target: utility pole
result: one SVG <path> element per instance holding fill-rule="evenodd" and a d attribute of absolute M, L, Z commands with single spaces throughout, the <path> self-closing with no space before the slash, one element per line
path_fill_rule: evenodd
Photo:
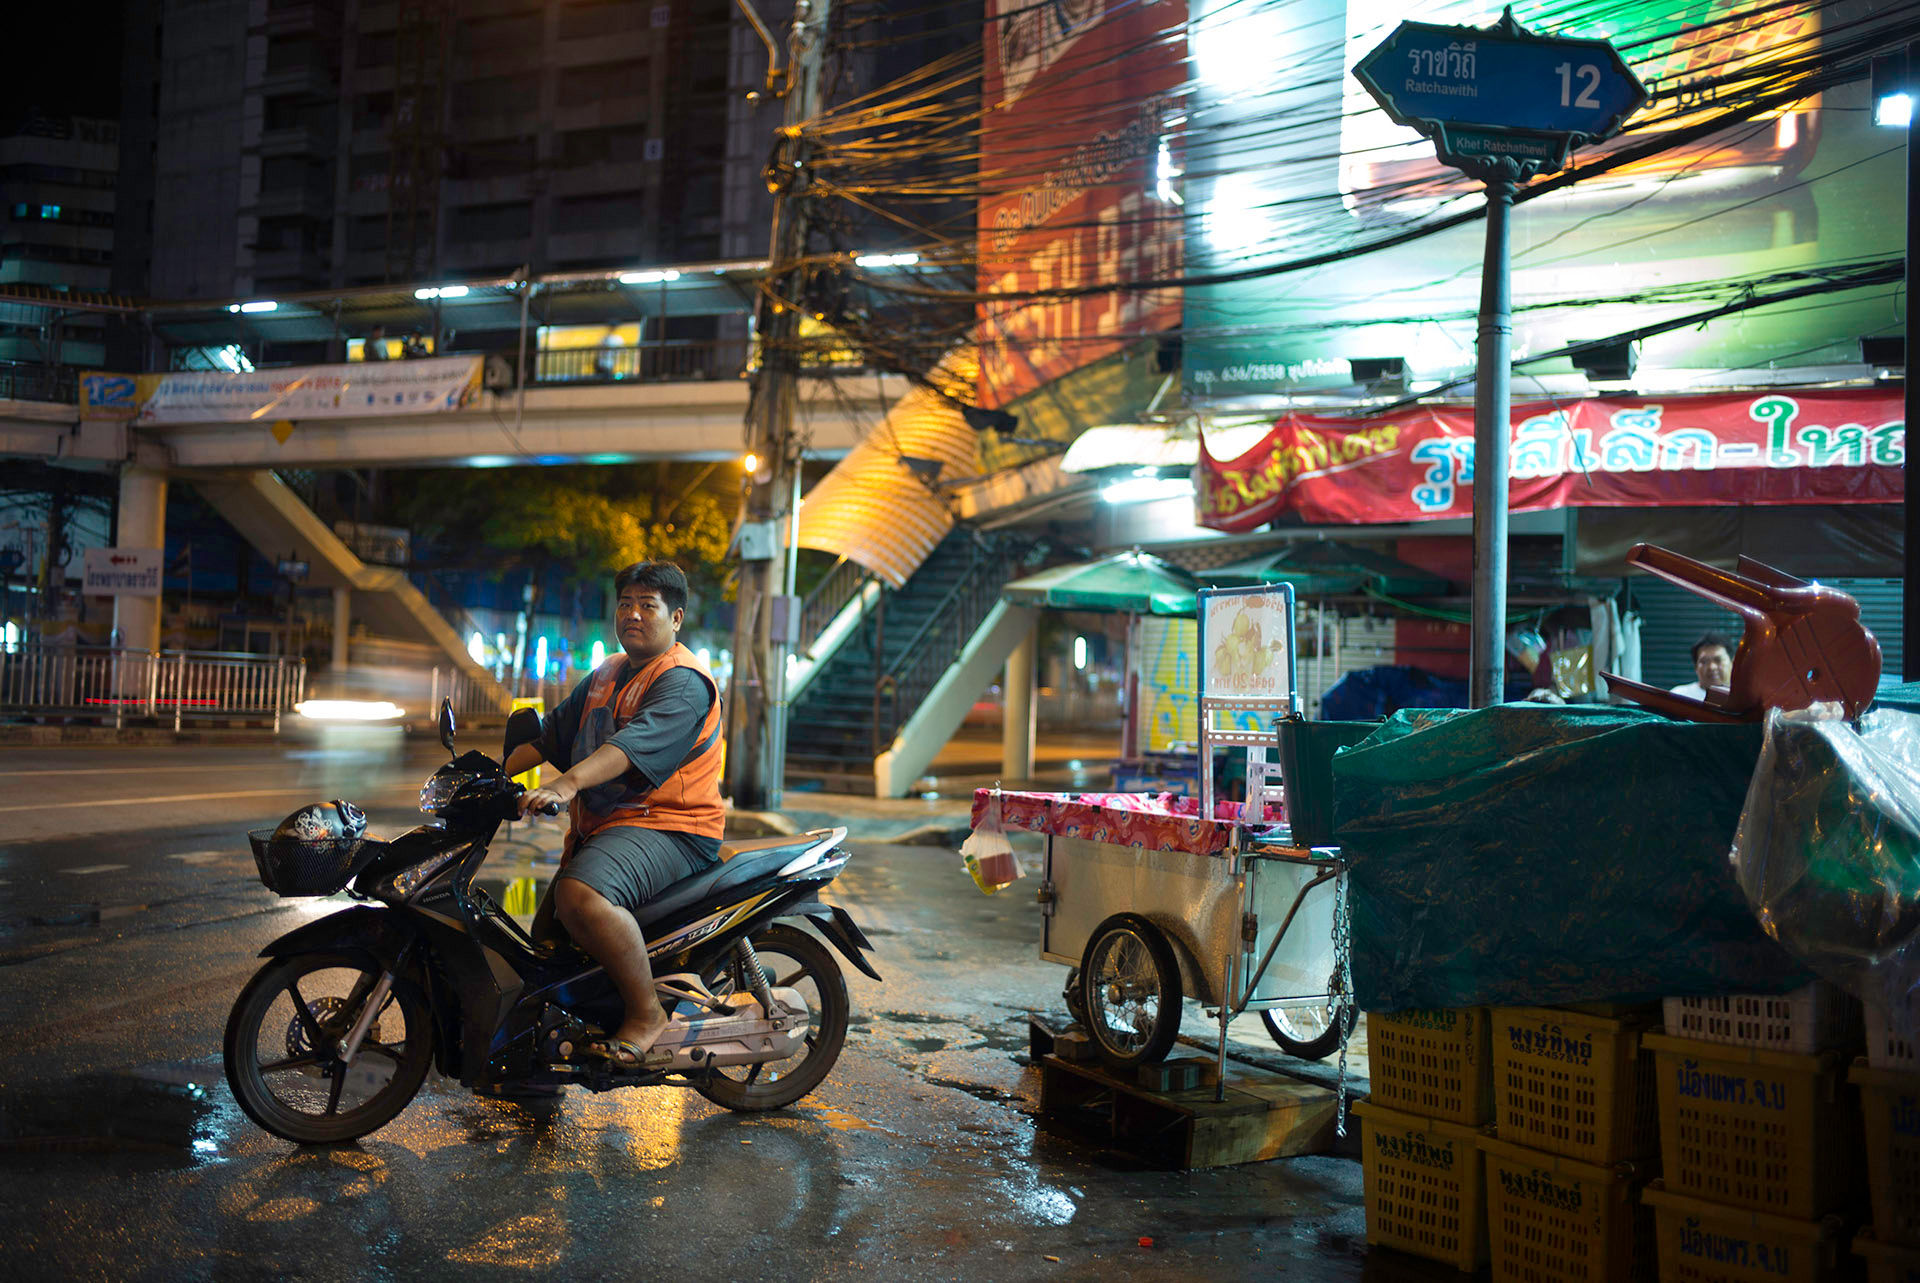
<path fill-rule="evenodd" d="M 736 807 L 777 807 L 781 804 L 785 754 L 787 641 L 794 623 L 788 610 L 779 633 L 772 628 L 775 602 L 791 592 L 791 542 L 796 535 L 800 454 L 792 429 L 800 366 L 796 350 L 810 217 L 809 164 L 812 147 L 803 130 L 822 106 L 825 39 L 830 0 L 796 0 L 788 41 L 784 121 L 767 177 L 774 199 L 768 268 L 755 314 L 760 355 L 747 427 L 747 449 L 759 468 L 749 472 L 738 537 L 740 568 L 728 721 L 728 786 Z"/>
<path fill-rule="evenodd" d="M 1473 555 L 1470 618 L 1470 705 L 1477 709 L 1504 702 L 1509 487 L 1508 448 L 1510 439 L 1511 313 L 1510 232 L 1511 209 L 1521 166 L 1503 157 L 1486 165 L 1486 225 L 1478 335 L 1475 395 L 1475 442 L 1472 521 Z"/>

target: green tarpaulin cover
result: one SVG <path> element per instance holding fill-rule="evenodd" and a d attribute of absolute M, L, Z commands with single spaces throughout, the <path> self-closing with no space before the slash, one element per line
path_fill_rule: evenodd
<path fill-rule="evenodd" d="M 1681 995 L 1780 992 L 1807 982 L 1812 974 L 1762 932 L 1730 867 L 1729 855 L 1761 744 L 1759 725 L 1713 726 L 1676 722 L 1644 711 L 1609 707 L 1508 705 L 1482 710 L 1405 710 L 1333 760 L 1335 838 L 1350 862 L 1354 987 L 1362 1010 L 1642 1000 Z"/>

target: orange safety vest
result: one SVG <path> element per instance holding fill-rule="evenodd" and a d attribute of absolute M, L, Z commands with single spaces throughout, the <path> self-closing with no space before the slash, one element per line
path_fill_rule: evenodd
<path fill-rule="evenodd" d="M 724 752 L 721 705 L 717 685 L 705 666 L 684 645 L 676 643 L 645 666 L 615 695 L 616 678 L 627 657 L 615 654 L 593 672 L 575 743 L 575 761 L 582 760 L 633 719 L 653 682 L 672 668 L 692 668 L 715 695 L 688 758 L 650 793 L 631 788 L 602 810 L 590 809 L 585 793 L 592 792 L 600 802 L 607 784 L 577 794 L 570 804 L 571 829 L 567 837 L 563 861 L 580 841 L 607 827 L 632 826 L 687 833 L 717 839 L 723 836 L 725 813 L 719 789 Z M 596 722 L 605 732 L 589 733 Z"/>

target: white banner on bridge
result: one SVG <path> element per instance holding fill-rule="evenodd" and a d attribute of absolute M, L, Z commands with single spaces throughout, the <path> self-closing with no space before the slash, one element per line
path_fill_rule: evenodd
<path fill-rule="evenodd" d="M 159 549 L 113 548 L 89 548 L 84 551 L 82 592 L 86 595 L 131 596 L 158 597 L 161 593 L 163 552 Z"/>
<path fill-rule="evenodd" d="M 134 376 L 89 373 L 82 379 L 82 415 L 91 417 L 131 417 L 138 423 L 252 422 L 422 414 L 459 410 L 479 395 L 483 363 L 481 357 L 448 357 L 411 360 L 265 369 L 249 372 L 203 371 Z"/>

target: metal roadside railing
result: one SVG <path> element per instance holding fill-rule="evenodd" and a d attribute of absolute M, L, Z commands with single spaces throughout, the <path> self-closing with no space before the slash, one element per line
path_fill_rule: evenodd
<path fill-rule="evenodd" d="M 177 732 L 188 719 L 238 721 L 271 720 L 274 731 L 304 696 L 307 673 L 305 659 L 224 652 L 168 651 L 21 642 L 0 648 L 0 714 L 89 718 L 121 728 L 131 721 L 170 723 Z"/>
<path fill-rule="evenodd" d="M 568 695 L 579 678 L 577 673 L 569 679 L 554 677 L 539 679 L 528 677 L 521 682 L 521 694 L 517 697 L 508 684 L 490 677 L 478 680 L 460 669 L 436 667 L 431 672 L 430 710 L 437 711 L 443 698 L 451 700 L 456 720 L 487 720 L 504 718 L 513 705 L 514 698 L 539 699 L 544 712 L 550 712 Z"/>
<path fill-rule="evenodd" d="M 737 378 L 745 368 L 749 349 L 744 339 L 725 340 L 666 340 L 633 346 L 541 350 L 534 354 L 533 384 L 574 383 L 600 383 L 626 381 L 678 381 Z"/>

